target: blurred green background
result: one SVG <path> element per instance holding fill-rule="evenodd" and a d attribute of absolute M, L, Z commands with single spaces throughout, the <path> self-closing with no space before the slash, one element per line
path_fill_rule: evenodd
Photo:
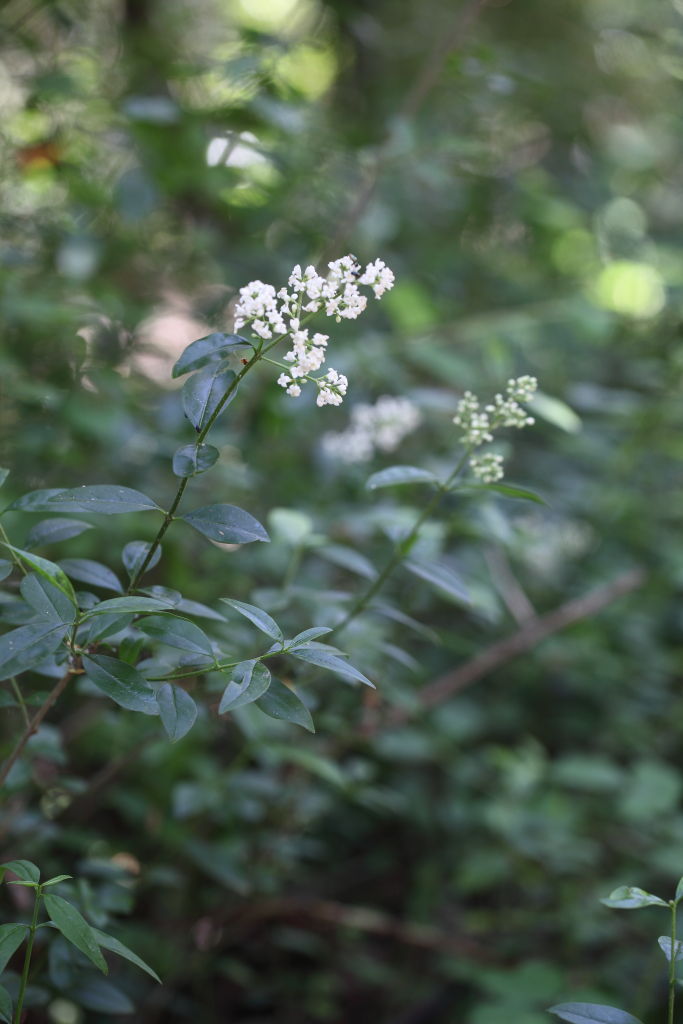
<path fill-rule="evenodd" d="M 365 584 L 338 559 L 342 544 L 381 564 L 390 548 L 383 528 L 412 515 L 419 493 L 363 490 L 368 473 L 395 462 L 448 467 L 458 454 L 452 411 L 465 388 L 493 394 L 510 375 L 535 373 L 545 397 L 536 405 L 537 426 L 512 439 L 509 478 L 544 495 L 545 507 L 488 495 L 453 502 L 422 538 L 424 552 L 459 568 L 474 596 L 468 608 L 400 572 L 387 589 L 393 601 L 429 629 L 421 633 L 369 615 L 346 638 L 355 662 L 379 683 L 376 703 L 328 678 L 312 683 L 316 737 L 243 711 L 224 720 L 209 709 L 187 739 L 171 747 L 148 720 L 72 693 L 36 737 L 0 814 L 1 853 L 86 877 L 81 903 L 151 962 L 165 980 L 163 989 L 119 965 L 110 978 L 139 1021 L 260 1024 L 543 1024 L 545 1005 L 570 998 L 616 1003 L 649 1020 L 662 1019 L 664 961 L 656 947 L 657 911 L 619 916 L 595 901 L 617 884 L 639 884 L 667 896 L 683 872 L 681 634 L 683 203 L 683 3 L 679 0 L 489 0 L 375 0 L 8 0 L 0 11 L 0 330 L 0 464 L 10 467 L 8 501 L 33 488 L 118 481 L 167 501 L 175 490 L 168 457 L 190 438 L 169 368 L 187 342 L 230 326 L 234 291 L 255 277 L 281 285 L 294 265 L 355 253 L 364 262 L 381 256 L 397 274 L 397 286 L 358 323 L 332 325 L 333 365 L 350 376 L 350 398 L 337 410 L 287 398 L 265 368 L 252 375 L 216 431 L 221 465 L 192 484 L 196 501 L 235 501 L 269 524 L 274 543 L 221 553 L 178 528 L 153 579 L 210 605 L 218 596 L 258 599 L 298 630 Z M 559 632 L 426 714 L 411 714 L 420 688 L 518 629 L 530 607 L 543 615 L 636 569 L 645 570 L 644 584 Z M 420 408 L 422 423 L 397 452 L 358 466 L 326 459 L 319 435 L 346 428 L 353 405 L 385 394 L 407 396 Z M 48 555 L 98 558 L 117 569 L 121 545 L 152 530 L 144 517 L 116 517 Z M 114 996 L 91 997 L 84 1009 L 48 981 L 34 992 L 29 1024 L 113 1021 Z M 19 544 L 36 518 L 14 513 L 5 521 Z M 10 706 L 1 725 L 6 750 L 20 723 Z M 1 919 L 12 920 L 18 890 L 2 895 Z M 403 725 L 386 724 L 395 707 L 408 709 Z"/>

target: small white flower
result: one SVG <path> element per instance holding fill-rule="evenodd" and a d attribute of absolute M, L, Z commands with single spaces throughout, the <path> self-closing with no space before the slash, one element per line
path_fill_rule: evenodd
<path fill-rule="evenodd" d="M 503 461 L 503 456 L 491 453 L 484 453 L 479 456 L 472 456 L 469 461 L 470 466 L 475 476 L 484 483 L 495 483 L 504 477 Z"/>

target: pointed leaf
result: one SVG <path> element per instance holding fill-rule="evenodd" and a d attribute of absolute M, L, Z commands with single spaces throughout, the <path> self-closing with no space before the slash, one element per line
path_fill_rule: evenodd
<path fill-rule="evenodd" d="M 83 616 L 83 621 L 101 614 L 117 613 L 115 614 L 154 612 L 166 610 L 170 607 L 168 603 L 156 598 L 141 596 L 125 596 L 104 601 L 97 604 Z"/>
<path fill-rule="evenodd" d="M 35 573 L 29 573 L 21 580 L 20 589 L 23 599 L 44 619 L 49 620 L 56 624 L 70 625 L 76 620 L 77 608 L 63 592 L 43 577 Z"/>
<path fill-rule="evenodd" d="M 132 963 L 144 971 L 161 985 L 161 980 L 155 971 L 136 954 L 114 937 L 103 932 L 96 928 L 92 928 L 93 933 L 99 945 L 103 948 L 118 955 Z"/>
<path fill-rule="evenodd" d="M 146 617 L 138 623 L 138 627 L 141 631 L 167 645 L 182 650 L 207 658 L 214 662 L 214 657 L 211 642 L 204 632 L 197 626 L 189 620 L 170 614 Z"/>
<path fill-rule="evenodd" d="M 122 594 L 123 588 L 117 576 L 105 565 L 91 559 L 79 558 L 66 558 L 60 560 L 58 564 L 69 577 L 83 583 L 102 589 L 109 590 Z"/>
<path fill-rule="evenodd" d="M 683 876 L 679 881 L 677 887 L 675 897 L 675 901 L 678 902 L 683 898 Z"/>
<path fill-rule="evenodd" d="M 223 363 L 208 364 L 189 378 L 184 384 L 182 390 L 182 403 L 185 414 L 197 431 L 202 429 L 223 401 L 227 391 L 236 379 L 236 374 Z M 225 404 L 229 404 L 234 398 L 236 391 L 233 391 Z"/>
<path fill-rule="evenodd" d="M 66 874 L 61 874 L 50 879 L 43 883 L 43 889 L 49 886 L 53 886 L 67 880 L 71 879 L 73 876 Z"/>
<path fill-rule="evenodd" d="M 265 694 L 271 683 L 271 675 L 267 667 L 260 662 L 252 660 L 238 664 L 232 670 L 232 678 L 224 692 L 219 705 L 218 713 L 223 714 L 255 701 Z"/>
<path fill-rule="evenodd" d="M 366 557 L 353 549 L 340 545 L 327 545 L 317 549 L 317 554 L 329 561 L 347 570 L 370 580 L 374 580 L 378 576 L 376 569 Z"/>
<path fill-rule="evenodd" d="M 58 649 L 69 628 L 59 623 L 55 624 L 41 622 L 28 624 L 3 635 L 0 639 L 0 681 L 19 674 L 32 668 Z"/>
<path fill-rule="evenodd" d="M 2 986 L 0 986 L 0 1020 L 5 1024 L 12 1024 L 13 1010 L 13 1006 L 11 997 L 8 991 Z"/>
<path fill-rule="evenodd" d="M 5 544 L 22 562 L 30 566 L 36 572 L 50 582 L 66 595 L 76 608 L 77 602 L 74 590 L 72 585 L 62 568 L 55 563 L 29 552 L 16 548 L 9 544 Z"/>
<path fill-rule="evenodd" d="M 0 558 L 0 581 L 6 579 L 11 573 L 13 571 L 14 565 L 11 560 L 5 559 Z"/>
<path fill-rule="evenodd" d="M 156 694 L 161 720 L 165 730 L 172 742 L 179 740 L 192 728 L 197 716 L 197 707 L 194 700 L 182 687 L 165 682 L 159 689 Z"/>
<path fill-rule="evenodd" d="M 215 464 L 219 457 L 219 450 L 211 445 L 202 443 L 198 445 L 185 445 L 177 449 L 173 457 L 172 469 L 175 475 L 182 478 L 186 478 L 201 474 L 209 469 Z"/>
<path fill-rule="evenodd" d="M 210 363 L 222 360 L 234 347 L 245 346 L 251 347 L 247 340 L 237 335 L 230 335 L 216 332 L 199 339 L 187 346 L 174 366 L 172 372 L 172 378 L 176 379 L 184 374 L 197 370 Z"/>
<path fill-rule="evenodd" d="M 9 475 L 10 471 L 9 469 L 4 467 L 0 467 L 0 486 L 1 488 Z"/>
<path fill-rule="evenodd" d="M 331 627 L 311 627 L 294 636 L 292 639 L 285 641 L 285 646 L 289 649 L 308 643 L 332 631 Z"/>
<path fill-rule="evenodd" d="M 27 926 L 23 924 L 5 924 L 0 927 L 0 975 L 4 971 L 9 961 L 26 937 L 28 930 Z"/>
<path fill-rule="evenodd" d="M 505 484 L 476 484 L 466 483 L 467 490 L 481 490 L 497 492 L 503 496 L 513 499 L 526 500 L 541 505 L 547 505 L 547 502 L 539 495 L 527 489 L 512 486 Z M 452 490 L 462 488 L 463 484 L 457 483 L 453 486 Z"/>
<path fill-rule="evenodd" d="M 385 469 L 371 475 L 365 484 L 366 488 L 372 490 L 390 486 L 420 483 L 439 484 L 438 478 L 433 473 L 420 468 L 411 466 L 397 465 Z"/>
<path fill-rule="evenodd" d="M 309 711 L 298 696 L 290 689 L 277 679 L 272 679 L 270 686 L 266 693 L 256 701 L 256 705 L 266 714 L 272 718 L 289 722 L 300 726 L 311 732 L 315 732 L 313 721 Z"/>
<path fill-rule="evenodd" d="M 211 540 L 223 543 L 234 543 L 239 544 L 257 541 L 270 541 L 264 528 L 255 518 L 241 508 L 226 504 L 212 504 L 179 517 Z"/>
<path fill-rule="evenodd" d="M 45 894 L 43 898 L 45 908 L 51 920 L 66 939 L 70 942 L 86 956 L 104 973 L 108 973 L 108 967 L 98 945 L 93 930 L 75 907 L 62 897 L 51 894 Z"/>
<path fill-rule="evenodd" d="M 159 711 L 154 690 L 134 667 L 118 659 L 103 655 L 83 656 L 83 665 L 91 682 L 122 707 L 150 715 L 157 715 Z"/>
<path fill-rule="evenodd" d="M 670 962 L 672 958 L 672 941 L 670 936 L 660 936 L 658 939 L 658 943 L 668 961 Z M 675 945 L 673 947 L 673 956 L 676 961 L 683 959 L 683 941 L 676 940 Z"/>
<path fill-rule="evenodd" d="M 152 499 L 138 491 L 130 488 L 116 485 L 90 485 L 61 491 L 52 498 L 49 504 L 51 510 L 78 511 L 102 514 L 120 514 L 138 511 L 156 510 L 162 511 Z"/>
<path fill-rule="evenodd" d="M 407 559 L 404 563 L 406 569 L 415 575 L 432 584 L 462 603 L 469 604 L 470 600 L 468 592 L 460 577 L 451 569 L 447 566 L 439 563 L 423 561 L 418 562 L 412 559 Z"/>
<path fill-rule="evenodd" d="M 362 673 L 342 658 L 324 648 L 324 644 L 316 647 L 304 647 L 290 651 L 294 657 L 348 678 L 353 679 L 374 688 L 374 684 Z"/>
<path fill-rule="evenodd" d="M 9 505 L 7 511 L 19 510 L 28 511 L 55 511 L 54 505 L 50 505 L 50 501 L 56 496 L 64 492 L 63 488 L 56 489 L 40 489 L 29 492 L 17 499 Z"/>
<path fill-rule="evenodd" d="M 624 1011 L 606 1005 L 586 1003 L 566 1003 L 553 1006 L 547 1010 L 569 1024 L 643 1024 L 639 1019 Z"/>
<path fill-rule="evenodd" d="M 17 875 L 19 879 L 37 884 L 40 884 L 40 870 L 34 863 L 24 859 L 18 859 L 0 864 L 0 881 L 2 881 L 6 872 L 9 871 Z"/>
<path fill-rule="evenodd" d="M 186 599 L 182 599 L 176 606 L 178 611 L 182 611 L 189 615 L 194 615 L 195 617 L 206 618 L 214 621 L 225 622 L 225 616 L 198 602 Z"/>
<path fill-rule="evenodd" d="M 668 907 L 668 905 L 664 900 L 637 887 L 622 886 L 614 890 L 608 898 L 601 899 L 600 902 L 606 906 L 616 909 L 638 909 L 647 906 L 655 905 L 657 906 Z"/>
<path fill-rule="evenodd" d="M 283 634 L 281 629 L 270 615 L 263 610 L 253 605 L 232 599 L 220 598 L 221 602 L 228 604 L 249 620 L 263 632 L 267 635 L 276 640 L 283 640 Z"/>
<path fill-rule="evenodd" d="M 38 523 L 30 530 L 25 543 L 25 549 L 29 550 L 42 545 L 54 543 L 73 538 L 88 530 L 93 528 L 91 524 L 68 518 L 49 518 Z"/>
<path fill-rule="evenodd" d="M 132 541 L 125 545 L 122 552 L 122 562 L 132 580 L 135 577 L 143 563 L 151 546 L 151 542 L 137 541 Z M 161 548 L 158 544 L 151 559 L 146 568 L 147 572 L 156 566 L 160 560 L 162 552 Z"/>

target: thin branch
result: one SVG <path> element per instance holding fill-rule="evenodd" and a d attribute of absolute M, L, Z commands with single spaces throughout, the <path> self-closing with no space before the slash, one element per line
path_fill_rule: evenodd
<path fill-rule="evenodd" d="M 490 646 L 457 668 L 442 675 L 421 691 L 417 708 L 393 708 L 382 721 L 374 721 L 366 724 L 363 729 L 364 736 L 369 736 L 404 723 L 414 716 L 440 704 L 493 671 L 501 665 L 535 647 L 545 638 L 597 613 L 622 596 L 640 587 L 645 579 L 645 573 L 638 568 L 621 575 L 611 583 L 567 602 L 548 614 L 529 621 L 518 631 Z"/>
<path fill-rule="evenodd" d="M 490 572 L 492 582 L 498 591 L 509 612 L 520 627 L 536 617 L 536 611 L 515 575 L 505 552 L 501 547 L 493 545 L 485 549 L 484 555 Z"/>
<path fill-rule="evenodd" d="M 31 736 L 35 734 L 49 711 L 56 702 L 74 675 L 74 671 L 70 669 L 57 683 L 34 716 L 29 722 L 10 755 L 0 770 L 0 788 L 4 785 L 9 774 L 14 765 L 23 752 L 25 747 Z"/>

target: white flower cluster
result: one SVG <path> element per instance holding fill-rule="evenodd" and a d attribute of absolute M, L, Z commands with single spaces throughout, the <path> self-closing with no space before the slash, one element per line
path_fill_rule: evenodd
<path fill-rule="evenodd" d="M 394 285 L 394 274 L 380 258 L 369 264 L 363 270 L 354 256 L 350 254 L 328 264 L 328 274 L 323 278 L 311 265 L 302 270 L 300 264 L 294 267 L 285 287 L 276 292 L 273 286 L 260 281 L 253 281 L 241 288 L 235 311 L 235 331 L 247 326 L 263 341 L 274 339 L 273 344 L 287 336 L 292 346 L 283 359 L 289 364 L 277 380 L 292 398 L 301 395 L 301 383 L 306 379 L 314 381 L 320 389 L 316 400 L 319 406 L 340 404 L 346 393 L 348 382 L 345 376 L 331 369 L 322 377 L 310 377 L 325 363 L 328 335 L 317 333 L 310 337 L 308 329 L 302 327 L 302 316 L 321 312 L 338 320 L 357 318 L 367 307 L 367 296 L 360 291 L 359 284 L 371 288 L 377 300 Z"/>
<path fill-rule="evenodd" d="M 496 430 L 506 428 L 521 428 L 534 424 L 534 420 L 519 403 L 531 401 L 537 389 L 537 379 L 531 376 L 526 375 L 507 381 L 505 395 L 496 394 L 492 403 L 482 408 L 479 399 L 467 390 L 459 403 L 453 422 L 463 429 L 461 443 L 472 449 L 492 441 Z M 489 453 L 470 456 L 469 463 L 474 475 L 484 483 L 495 483 L 504 476 L 502 456 Z"/>
<path fill-rule="evenodd" d="M 386 452 L 395 450 L 404 438 L 418 426 L 421 421 L 421 413 L 408 399 L 401 397 L 381 396 L 374 405 L 360 403 L 353 407 L 349 426 L 345 431 L 337 433 L 329 432 L 323 435 L 322 441 L 323 449 L 330 458 L 348 463 L 365 462 L 372 457 L 376 449 Z"/>

